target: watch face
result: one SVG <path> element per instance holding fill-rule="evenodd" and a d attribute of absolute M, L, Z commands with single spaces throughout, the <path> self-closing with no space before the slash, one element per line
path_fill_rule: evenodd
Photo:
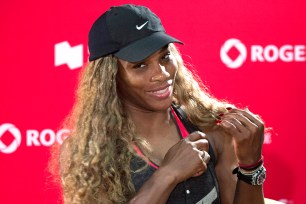
<path fill-rule="evenodd" d="M 260 173 L 257 177 L 257 183 L 256 181 L 257 185 L 262 185 L 264 182 L 266 178 L 266 173 L 267 172 L 264 171 L 260 172 Z"/>

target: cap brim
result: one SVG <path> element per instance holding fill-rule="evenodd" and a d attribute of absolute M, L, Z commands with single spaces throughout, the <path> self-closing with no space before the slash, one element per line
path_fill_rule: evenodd
<path fill-rule="evenodd" d="M 182 42 L 177 39 L 170 36 L 163 32 L 155 32 L 149 36 L 136 41 L 119 50 L 118 52 L 114 53 L 115 56 L 121 59 L 131 62 L 137 62 L 141 61 L 145 59 L 163 47 L 170 43 L 178 43 L 183 44 Z"/>

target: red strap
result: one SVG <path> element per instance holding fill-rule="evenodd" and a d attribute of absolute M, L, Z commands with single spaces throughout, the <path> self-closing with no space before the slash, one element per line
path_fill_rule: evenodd
<path fill-rule="evenodd" d="M 264 155 L 261 155 L 261 159 L 256 162 L 257 163 L 251 164 L 250 165 L 238 163 L 239 167 L 246 170 L 251 170 L 255 169 L 261 165 L 263 164 L 264 157 L 262 156 Z"/>
<path fill-rule="evenodd" d="M 178 126 L 180 130 L 181 134 L 183 138 L 186 138 L 189 134 L 185 127 L 181 121 L 178 117 L 176 113 L 171 106 L 171 111 Z"/>
<path fill-rule="evenodd" d="M 149 163 L 149 166 L 150 164 L 153 168 L 158 169 L 158 166 L 151 162 L 148 158 L 144 156 L 140 149 L 135 145 L 137 144 L 133 144 L 133 146 L 136 152 L 148 163 Z"/>

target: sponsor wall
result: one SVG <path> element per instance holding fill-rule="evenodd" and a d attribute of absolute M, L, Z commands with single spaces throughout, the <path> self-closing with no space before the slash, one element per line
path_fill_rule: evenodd
<path fill-rule="evenodd" d="M 219 0 L 215 1 L 197 0 L 191 2 L 183 1 L 118 1 L 62 1 L 56 0 L 47 2 L 35 0 L 26 1 L 12 0 L 2 3 L 0 10 L 1 27 L 0 124 L 0 203 L 6 204 L 21 203 L 59 203 L 59 190 L 51 183 L 51 179 L 46 170 L 49 157 L 49 148 L 55 143 L 61 143 L 69 134 L 69 130 L 59 128 L 61 123 L 71 108 L 74 100 L 74 93 L 80 69 L 88 59 L 87 44 L 87 33 L 92 23 L 100 14 L 111 6 L 126 3 L 142 4 L 149 7 L 160 16 L 167 31 L 181 40 L 186 44 L 179 47 L 185 60 L 196 68 L 200 76 L 216 97 L 226 99 L 240 106 L 248 106 L 250 110 L 261 115 L 268 126 L 274 129 L 265 135 L 264 150 L 265 164 L 268 172 L 265 187 L 265 196 L 285 203 L 296 204 L 305 203 L 302 195 L 306 193 L 304 183 L 305 158 L 303 150 L 306 144 L 305 134 L 306 130 L 304 122 L 306 98 L 305 78 L 306 74 L 306 4 L 303 0 L 289 1 L 285 0 L 275 1 L 229 1 Z"/>

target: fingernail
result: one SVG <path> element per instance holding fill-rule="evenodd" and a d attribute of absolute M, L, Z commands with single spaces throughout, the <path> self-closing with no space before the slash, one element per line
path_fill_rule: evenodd
<path fill-rule="evenodd" d="M 232 110 L 232 107 L 228 107 L 226 108 L 228 111 Z"/>
<path fill-rule="evenodd" d="M 217 126 L 218 125 L 223 121 L 218 119 L 217 119 L 216 122 Z"/>

